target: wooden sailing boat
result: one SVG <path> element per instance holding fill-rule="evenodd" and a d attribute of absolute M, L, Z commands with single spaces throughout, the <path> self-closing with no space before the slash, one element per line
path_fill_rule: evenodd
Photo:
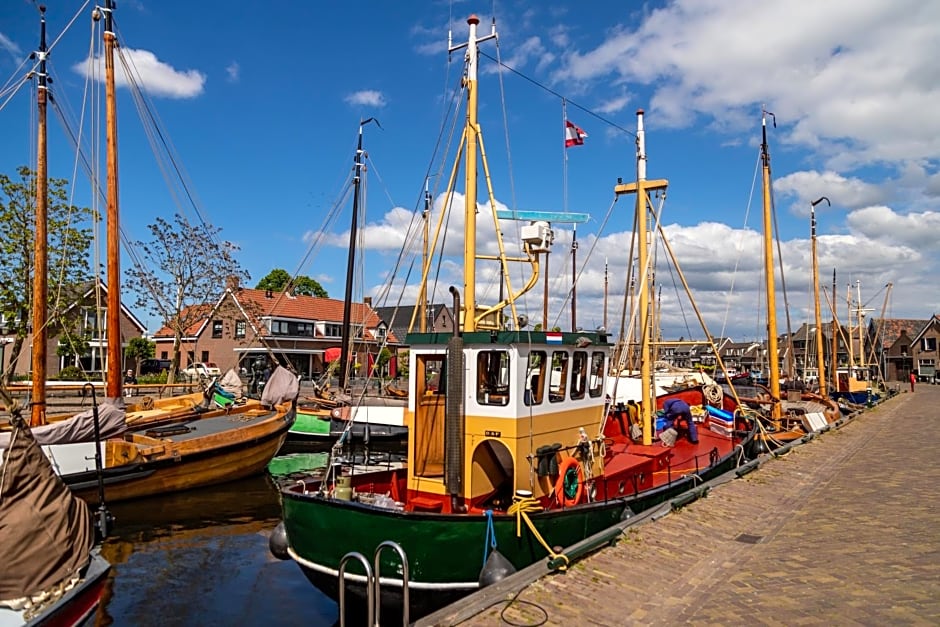
<path fill-rule="evenodd" d="M 96 16 L 103 16 L 103 36 L 105 47 L 107 138 L 107 358 L 106 399 L 99 408 L 101 431 L 94 427 L 92 410 L 47 422 L 44 400 L 46 341 L 33 340 L 33 436 L 43 446 L 58 473 L 74 492 L 90 501 L 100 500 L 94 461 L 97 449 L 104 459 L 105 495 L 108 501 L 118 501 L 224 482 L 263 472 L 268 462 L 277 453 L 293 420 L 299 387 L 296 376 L 282 368 L 275 371 L 262 399 L 222 406 L 213 401 L 213 389 L 179 397 L 145 400 L 125 407 L 122 391 L 123 356 L 120 317 L 120 288 L 118 182 L 114 64 L 115 37 L 112 2 L 108 0 Z M 45 233 L 43 224 L 36 229 L 37 262 L 34 289 L 34 330 L 42 332 L 46 325 Z M 11 434 L 0 432 L 0 450 L 10 444 Z M 44 189 L 44 159 L 40 164 L 39 189 Z M 37 201 L 37 222 L 42 221 L 41 210 Z"/>
<path fill-rule="evenodd" d="M 763 109 L 761 150 L 763 205 L 763 240 L 766 302 L 768 321 L 767 352 L 769 380 L 767 387 L 745 388 L 738 386 L 743 396 L 742 401 L 760 411 L 756 414 L 761 430 L 758 440 L 764 447 L 771 449 L 803 436 L 841 417 L 838 404 L 820 395 L 797 389 L 784 392 L 781 387 L 776 308 L 776 291 L 773 246 L 773 218 L 772 211 L 770 154 L 767 136 L 767 116 L 772 114 Z M 813 226 L 813 250 L 815 259 L 815 220 Z"/>
<path fill-rule="evenodd" d="M 385 540 L 396 542 L 402 554 L 376 552 L 377 573 L 347 572 L 348 585 L 372 602 L 373 575 L 401 602 L 404 590 L 402 558 L 408 562 L 408 594 L 417 611 L 427 611 L 491 582 L 498 567 L 521 568 L 547 557 L 554 568 L 568 563 L 577 553 L 559 551 L 617 523 L 624 515 L 656 505 L 706 478 L 733 467 L 739 457 L 738 441 L 708 430 L 698 448 L 609 444 L 600 430 L 607 412 L 605 385 L 612 346 L 606 332 L 541 332 L 525 330 L 516 313 L 516 300 L 536 285 L 539 277 L 539 256 L 551 243 L 549 222 L 537 220 L 521 229 L 523 257 L 508 259 L 498 234 L 498 257 L 479 255 L 476 249 L 477 193 L 477 159 L 485 154 L 477 118 L 477 75 L 478 45 L 496 35 L 477 36 L 478 17 L 469 17 L 469 41 L 450 50 L 466 49 L 463 83 L 467 93 L 467 117 L 458 155 L 465 155 L 463 290 L 450 288 L 459 322 L 453 334 L 409 333 L 408 468 L 361 473 L 354 465 L 331 465 L 326 477 L 312 477 L 281 488 L 286 544 L 273 550 L 296 561 L 311 582 L 335 598 L 339 593 L 338 575 L 348 554 L 372 555 Z M 498 303 L 487 307 L 476 300 L 476 268 L 479 260 L 498 261 L 508 294 Z M 513 289 L 508 262 L 519 262 L 531 272 L 523 286 Z M 452 194 L 458 170 L 454 165 L 447 194 Z M 482 553 L 488 556 L 482 572 L 477 557 Z M 645 204 L 645 181 L 636 183 Z M 496 206 L 492 189 L 488 187 L 490 207 Z"/>
<path fill-rule="evenodd" d="M 95 612 L 103 595 L 110 564 L 100 555 L 95 537 L 95 525 L 87 504 L 72 494 L 57 475 L 35 440 L 18 404 L 3 389 L 0 393 L 5 407 L 10 411 L 10 445 L 0 451 L 0 561 L 0 625 L 55 625 L 70 626 L 82 624 Z M 47 89 L 45 8 L 40 6 L 41 23 L 37 70 L 39 127 L 38 131 L 37 229 L 44 229 L 46 198 L 46 119 Z M 37 276 L 46 256 L 37 254 Z M 107 513 L 102 508 L 101 525 L 107 525 Z M 41 414 L 34 404 L 31 418 Z M 45 288 L 45 280 L 37 280 L 41 287 Z"/>
<path fill-rule="evenodd" d="M 316 396 L 299 405 L 296 420 L 288 433 L 287 444 L 292 451 L 306 444 L 333 441 L 340 437 L 346 442 L 356 441 L 368 443 L 373 440 L 402 441 L 406 437 L 405 410 L 407 400 L 399 395 L 393 395 L 380 387 L 377 394 L 370 391 L 373 374 L 371 367 L 364 382 L 355 390 L 350 389 L 350 368 L 352 348 L 357 340 L 357 334 L 354 330 L 352 310 L 355 268 L 357 259 L 358 229 L 364 170 L 363 127 L 371 122 L 379 123 L 372 117 L 360 123 L 354 164 L 352 213 L 349 239 L 341 337 L 342 342 L 337 355 L 329 350 L 324 355 L 325 361 L 332 362 L 325 378 L 328 379 L 332 371 L 332 363 L 337 363 L 339 388 L 339 394 L 327 394 L 322 385 L 316 383 Z"/>

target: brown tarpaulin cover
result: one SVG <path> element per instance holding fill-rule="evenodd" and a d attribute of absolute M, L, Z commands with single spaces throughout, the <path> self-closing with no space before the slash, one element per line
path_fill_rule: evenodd
<path fill-rule="evenodd" d="M 15 428 L 8 448 L 4 451 L 0 487 L 0 595 L 0 599 L 12 599 L 35 595 L 65 580 L 75 576 L 86 566 L 95 539 L 91 515 L 87 504 L 74 496 L 58 476 L 26 426 Z"/>

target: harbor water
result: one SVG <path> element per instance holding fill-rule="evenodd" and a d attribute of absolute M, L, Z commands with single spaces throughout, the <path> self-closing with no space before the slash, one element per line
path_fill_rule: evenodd
<path fill-rule="evenodd" d="M 201 625 L 249 626 L 334 625 L 339 616 L 336 604 L 311 585 L 294 562 L 275 559 L 268 551 L 268 536 L 280 520 L 280 506 L 275 485 L 270 476 L 262 476 L 167 496 L 114 504 L 110 508 L 116 520 L 111 536 L 104 542 L 103 555 L 113 564 L 103 601 L 91 624 L 145 627 L 150 625 L 163 627 Z"/>

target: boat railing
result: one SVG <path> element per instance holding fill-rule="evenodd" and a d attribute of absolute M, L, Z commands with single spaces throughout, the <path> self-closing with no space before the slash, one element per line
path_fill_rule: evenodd
<path fill-rule="evenodd" d="M 365 556 L 358 552 L 351 552 L 344 555 L 340 563 L 338 574 L 338 589 L 339 621 L 340 627 L 345 627 L 346 623 L 345 598 L 345 573 L 347 564 L 351 560 L 357 560 L 362 566 L 365 572 L 366 581 L 367 607 L 367 625 L 371 626 L 376 624 L 374 618 L 375 599 L 374 594 L 375 579 L 372 568 Z"/>
<path fill-rule="evenodd" d="M 409 564 L 407 556 L 403 549 L 397 542 L 386 540 L 379 544 L 374 551 L 373 562 L 372 566 L 360 552 L 352 552 L 345 554 L 341 560 L 338 574 L 339 600 L 339 621 L 340 627 L 345 627 L 346 608 L 345 603 L 345 573 L 348 562 L 352 560 L 358 561 L 362 566 L 365 572 L 367 605 L 367 626 L 380 625 L 381 599 L 381 555 L 384 549 L 391 549 L 398 554 L 402 567 L 402 625 L 410 624 L 409 616 L 410 612 L 409 593 Z"/>
<path fill-rule="evenodd" d="M 381 580 L 380 559 L 382 551 L 387 548 L 394 550 L 399 556 L 402 566 L 402 625 L 409 625 L 409 568 L 407 556 L 402 547 L 397 543 L 393 541 L 383 541 L 376 549 L 374 555 L 374 582 L 375 590 L 373 595 L 375 606 L 375 625 L 380 625 L 381 595 Z"/>

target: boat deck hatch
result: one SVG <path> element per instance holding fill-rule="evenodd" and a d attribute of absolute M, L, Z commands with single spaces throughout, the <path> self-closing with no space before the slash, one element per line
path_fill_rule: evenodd
<path fill-rule="evenodd" d="M 743 533 L 735 537 L 735 541 L 751 544 L 758 544 L 763 540 L 764 536 Z"/>
<path fill-rule="evenodd" d="M 187 425 L 169 425 L 164 427 L 157 427 L 146 431 L 145 435 L 149 437 L 158 438 L 165 438 L 189 433 L 195 430 Z"/>

